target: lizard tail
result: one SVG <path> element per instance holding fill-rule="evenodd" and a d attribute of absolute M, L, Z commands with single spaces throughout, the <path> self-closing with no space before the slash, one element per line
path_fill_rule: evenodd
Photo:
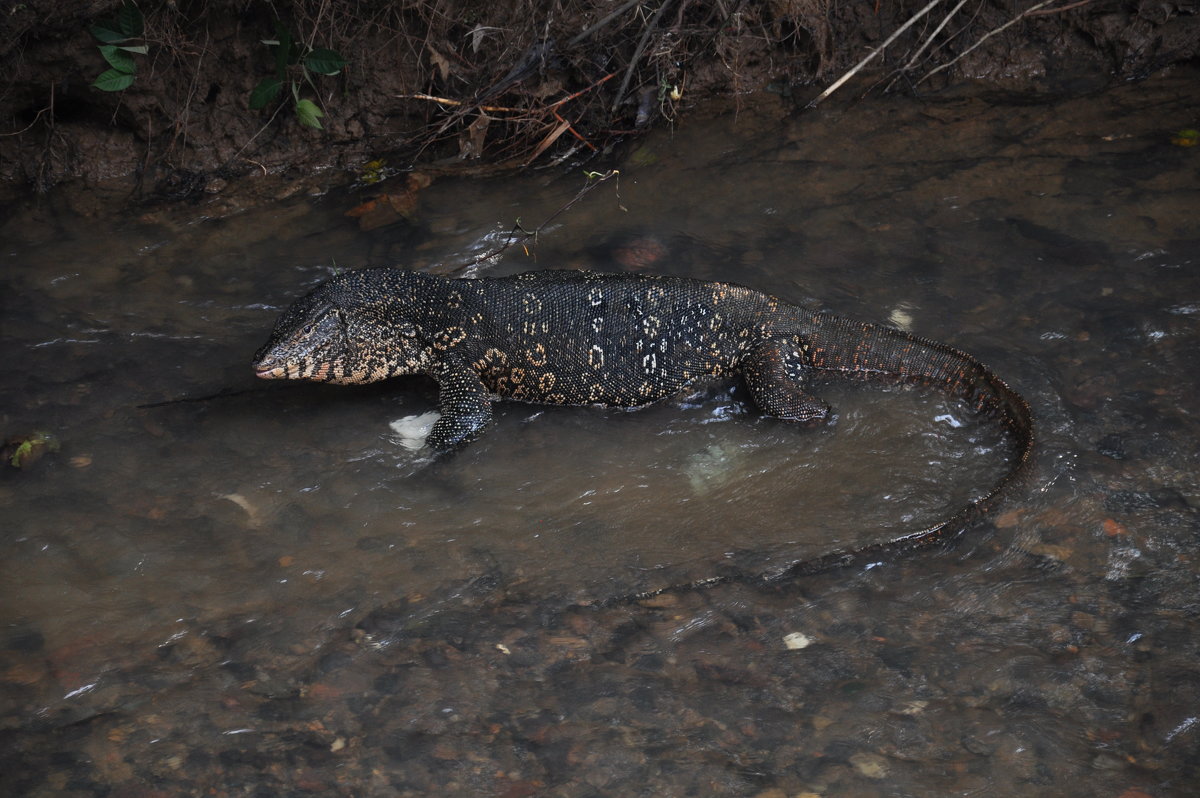
<path fill-rule="evenodd" d="M 876 553 L 894 553 L 928 546 L 951 538 L 983 514 L 1009 485 L 1022 475 L 1031 462 L 1035 436 L 1033 414 L 1027 401 L 973 356 L 945 344 L 886 327 L 823 314 L 811 317 L 799 325 L 811 371 L 832 372 L 840 376 L 917 383 L 933 386 L 969 403 L 976 411 L 998 417 L 1016 443 L 1016 452 L 1008 472 L 984 495 L 929 526 L 864 546 L 782 564 L 766 572 L 747 573 L 736 568 L 712 577 L 606 599 L 596 604 L 606 606 L 648 599 L 661 594 L 708 588 L 730 582 L 771 584 L 795 577 L 824 572 L 853 564 Z"/>
<path fill-rule="evenodd" d="M 1031 460 L 1035 437 L 1033 413 L 1028 402 L 976 358 L 951 346 L 888 327 L 822 314 L 812 317 L 806 334 L 808 366 L 816 372 L 834 372 L 840 376 L 917 383 L 933 386 L 969 403 L 976 411 L 998 417 L 1016 444 L 1014 459 L 1007 473 L 983 496 L 928 527 L 864 547 L 793 564 L 769 576 L 773 579 L 826 570 L 881 550 L 893 551 L 930 545 L 956 533 L 983 514 L 1000 494 L 1025 471 Z"/>

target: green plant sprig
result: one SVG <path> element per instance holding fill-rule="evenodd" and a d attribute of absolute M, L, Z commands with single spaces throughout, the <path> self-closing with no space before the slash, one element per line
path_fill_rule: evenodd
<path fill-rule="evenodd" d="M 278 100 L 285 86 L 290 86 L 296 118 L 302 125 L 319 130 L 323 129 L 320 119 L 326 114 L 314 101 L 300 96 L 301 80 L 318 93 L 312 74 L 331 76 L 339 74 L 348 63 L 338 51 L 326 48 L 313 48 L 297 43 L 289 31 L 277 23 L 275 39 L 264 39 L 263 43 L 274 48 L 275 74 L 260 81 L 251 92 L 249 98 L 249 108 L 259 110 Z M 300 75 L 297 79 L 293 68 L 298 66 Z"/>
<path fill-rule="evenodd" d="M 134 81 L 138 65 L 131 54 L 147 55 L 148 47 L 145 43 L 137 44 L 129 43 L 142 38 L 144 31 L 144 18 L 141 11 L 134 5 L 126 3 L 118 12 L 115 18 L 103 24 L 89 26 L 89 31 L 101 44 L 97 47 L 111 68 L 99 75 L 91 85 L 103 91 L 114 92 L 127 89 Z"/>

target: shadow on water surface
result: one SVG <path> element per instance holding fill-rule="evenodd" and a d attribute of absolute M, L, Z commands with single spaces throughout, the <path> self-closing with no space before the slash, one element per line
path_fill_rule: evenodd
<path fill-rule="evenodd" d="M 0 782 L 10 794 L 628 795 L 1188 795 L 1200 773 L 1200 667 L 1196 666 L 1197 386 L 1197 154 L 1169 142 L 1196 102 L 1196 76 L 1181 73 L 1087 98 L 1006 105 L 967 95 L 922 104 L 895 98 L 797 116 L 767 100 L 641 141 L 621 162 L 620 200 L 599 190 L 541 234 L 530 255 L 510 250 L 490 273 L 556 266 L 651 270 L 745 283 L 807 306 L 904 326 L 973 352 L 1030 399 L 1040 420 L 1035 471 L 955 545 L 765 587 L 735 584 L 604 606 L 601 599 L 741 567 L 766 567 L 919 528 L 985 491 L 1004 473 L 1011 446 L 997 424 L 934 392 L 831 380 L 817 389 L 839 412 L 835 423 L 802 430 L 758 416 L 738 386 L 713 384 L 639 412 L 501 404 L 496 425 L 476 444 L 437 463 L 398 444 L 389 423 L 436 407 L 435 385 L 420 378 L 361 388 L 256 383 L 247 363 L 284 305 L 335 269 L 388 262 L 448 271 L 498 240 L 515 219 L 544 219 L 579 189 L 578 173 L 549 172 L 484 183 L 437 182 L 423 194 L 417 220 L 363 233 L 341 214 L 355 200 L 337 192 L 213 219 L 152 210 L 135 219 L 105 223 L 46 207 L 18 212 L 4 227 L 4 432 L 50 431 L 62 448 L 0 479 L 6 530 L 0 572 Z M 138 405 L 224 390 L 245 394 L 141 409 Z"/>

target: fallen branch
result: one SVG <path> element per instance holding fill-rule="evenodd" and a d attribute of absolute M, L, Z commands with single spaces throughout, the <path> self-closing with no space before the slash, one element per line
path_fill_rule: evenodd
<path fill-rule="evenodd" d="M 603 173 L 587 172 L 588 181 L 574 197 L 556 210 L 531 231 L 526 230 L 517 222 L 503 245 L 468 262 L 461 270 L 468 271 L 486 261 L 496 259 L 516 243 L 523 244 L 531 239 L 536 238 L 538 234 L 559 216 L 576 204 L 597 187 L 620 174 L 618 170 L 613 169 Z M 559 136 L 565 128 L 558 131 Z"/>
<path fill-rule="evenodd" d="M 898 29 L 885 41 L 807 105 L 808 108 L 812 108 L 833 93 L 888 47 L 898 37 L 941 2 L 941 0 L 933 0 L 919 11 Z"/>
<path fill-rule="evenodd" d="M 659 20 L 668 7 L 672 4 L 673 0 L 662 0 L 661 4 L 649 21 L 639 41 L 628 66 L 612 107 L 612 113 L 615 114 L 627 90 L 636 66 L 642 55 L 650 36 L 656 28 Z"/>
<path fill-rule="evenodd" d="M 467 106 L 488 112 L 509 112 L 524 113 L 527 109 L 497 106 L 476 106 L 472 102 L 440 97 L 421 93 L 415 94 L 407 94 L 397 95 L 397 98 L 404 99 L 416 99 L 436 102 L 440 104 L 458 107 Z"/>
<path fill-rule="evenodd" d="M 553 103 L 548 108 L 555 109 L 561 105 L 580 96 L 585 93 L 601 85 L 614 77 L 616 73 L 609 73 L 609 74 L 598 80 L 589 86 Z"/>
<path fill-rule="evenodd" d="M 1059 13 L 1070 10 L 1090 4 L 1094 0 L 1078 0 L 1078 1 L 1067 5 L 1051 9 L 1047 9 L 1036 11 L 1028 11 L 1025 16 L 1045 16 Z"/>
<path fill-rule="evenodd" d="M 907 72 L 913 67 L 920 56 L 929 46 L 950 21 L 965 4 L 968 0 L 959 0 L 958 4 L 948 13 L 934 30 L 914 53 L 909 60 L 901 70 L 901 72 Z"/>
<path fill-rule="evenodd" d="M 614 19 L 633 6 L 638 4 L 643 0 L 630 0 L 570 40 L 567 45 L 568 49 L 573 47 L 585 40 L 594 33 L 607 25 Z"/>
<path fill-rule="evenodd" d="M 460 109 L 448 122 L 452 121 L 467 110 L 479 109 L 484 112 L 499 112 L 521 114 L 516 117 L 507 117 L 505 121 L 528 124 L 537 122 L 548 114 L 552 115 L 558 124 L 547 137 L 543 138 L 530 156 L 519 163 L 520 166 L 528 166 L 565 132 L 569 131 L 577 139 L 594 152 L 597 148 L 581 134 L 559 113 L 559 109 L 564 105 L 595 89 L 616 76 L 616 72 L 607 74 L 586 87 L 570 94 L 547 105 L 529 108 L 521 108 L 498 106 L 481 106 L 472 101 L 459 100 L 422 93 L 396 95 L 403 99 L 414 99 L 434 102 Z M 522 158 L 519 154 L 515 158 Z"/>
<path fill-rule="evenodd" d="M 980 46 L 991 37 L 1002 32 L 1026 17 L 1031 15 L 1056 0 L 1044 0 L 1029 8 L 1003 25 L 985 34 L 970 47 L 950 61 L 935 68 L 926 73 L 915 85 L 919 85 L 935 74 L 953 65 Z M 1056 11 L 1065 9 L 1055 9 Z"/>
<path fill-rule="evenodd" d="M 532 154 L 526 161 L 524 166 L 528 166 L 535 160 L 565 132 L 572 127 L 570 123 L 563 119 L 556 112 L 555 116 L 559 118 L 560 122 L 539 144 L 534 150 Z"/>

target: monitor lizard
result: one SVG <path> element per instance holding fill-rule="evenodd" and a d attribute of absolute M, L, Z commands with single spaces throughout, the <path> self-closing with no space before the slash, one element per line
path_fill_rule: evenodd
<path fill-rule="evenodd" d="M 914 546 L 932 543 L 976 518 L 1028 464 L 1035 439 L 1030 404 L 977 359 L 953 347 L 888 327 L 807 310 L 742 285 L 677 277 L 564 270 L 535 271 L 499 278 L 455 279 L 396 268 L 378 267 L 346 272 L 324 282 L 286 309 L 253 361 L 257 376 L 267 379 L 300 379 L 342 384 L 363 384 L 407 374 L 427 374 L 439 383 L 439 412 L 426 443 L 435 450 L 448 450 L 472 441 L 493 421 L 492 405 L 498 398 L 556 405 L 643 406 L 670 396 L 704 377 L 742 377 L 755 404 L 767 415 L 788 421 L 815 423 L 830 416 L 831 408 L 805 388 L 811 377 L 827 374 L 929 384 L 999 419 L 1017 443 L 1010 470 L 991 490 L 946 519 L 881 543 L 796 564 L 791 571 L 820 569 L 885 547 Z"/>

